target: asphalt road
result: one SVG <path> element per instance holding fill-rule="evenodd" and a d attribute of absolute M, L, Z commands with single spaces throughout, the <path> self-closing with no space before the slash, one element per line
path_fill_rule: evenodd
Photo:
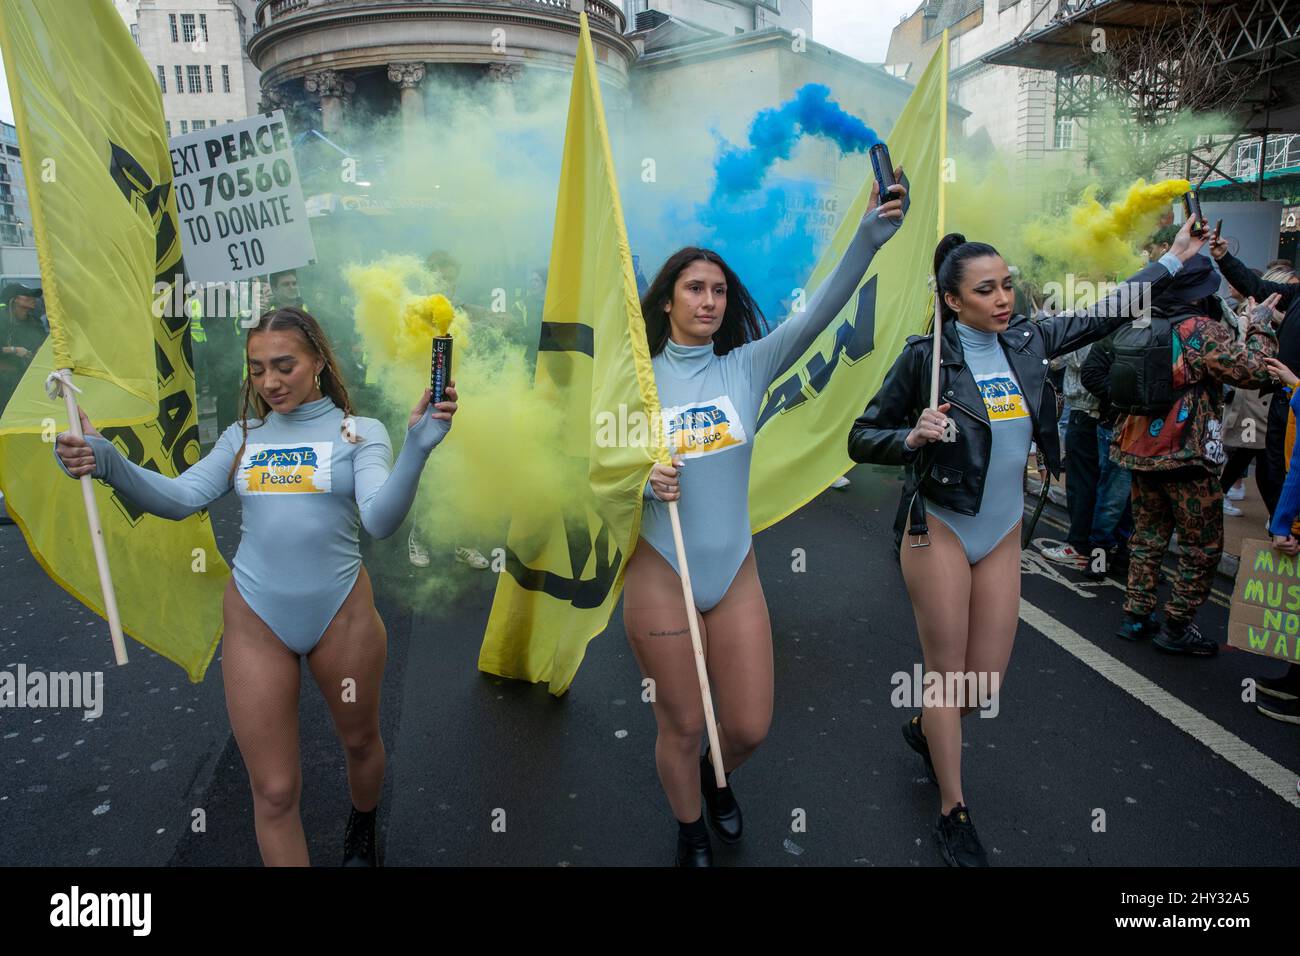
<path fill-rule="evenodd" d="M 1024 611 L 997 718 L 965 721 L 964 792 L 993 865 L 1296 865 L 1300 729 L 1264 719 L 1241 699 L 1241 680 L 1280 669 L 1258 657 L 1227 648 L 1214 660 L 1184 660 L 1115 639 L 1123 589 L 1112 581 L 1095 584 L 1026 553 L 1022 583 Z M 544 689 L 478 673 L 476 656 L 492 598 L 493 576 L 440 557 L 426 570 L 406 564 L 404 537 L 365 545 L 390 643 L 381 723 L 390 761 L 379 822 L 388 865 L 663 865 L 672 859 L 676 829 L 653 768 L 654 722 L 617 611 L 606 633 L 594 640 L 570 692 L 557 700 Z M 888 542 L 899 484 L 893 475 L 862 465 L 845 491 L 831 491 L 755 540 L 776 647 L 776 711 L 770 735 L 753 759 L 731 777 L 746 818 L 746 839 L 737 849 L 714 844 L 719 865 L 942 865 L 930 836 L 939 798 L 898 731 L 910 712 L 891 705 L 892 676 L 920 662 L 910 606 Z M 0 709 L 0 862 L 10 865 L 258 865 L 247 776 L 228 728 L 218 658 L 201 685 L 137 644 L 127 668 L 113 667 L 106 625 L 54 585 L 32 559 L 16 526 L 0 525 L 0 669 L 103 670 L 107 706 L 97 721 L 72 711 Z M 303 815 L 314 863 L 336 864 L 349 805 L 342 754 L 322 699 L 305 669 L 302 715 Z M 403 599 L 420 575 L 440 575 L 457 585 L 459 597 L 438 606 L 409 607 Z M 222 553 L 234 554 L 238 504 L 229 495 L 213 512 Z M 1204 633 L 1224 635 L 1228 610 L 1217 598 L 1198 617 Z M 791 569 L 796 547 L 806 552 L 806 571 Z M 1046 515 L 1037 537 L 1059 534 Z M 207 827 L 194 832 L 195 809 L 202 809 Z"/>

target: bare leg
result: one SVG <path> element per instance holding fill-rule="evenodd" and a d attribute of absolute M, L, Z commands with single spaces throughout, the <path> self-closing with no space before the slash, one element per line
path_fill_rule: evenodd
<path fill-rule="evenodd" d="M 709 635 L 706 657 L 711 686 L 717 704 L 718 734 L 725 772 L 731 772 L 749 758 L 766 737 L 772 719 L 774 692 L 774 670 L 772 636 L 768 610 L 758 574 L 753 545 L 723 599 L 703 616 Z"/>
<path fill-rule="evenodd" d="M 246 603 L 230 579 L 223 600 L 224 628 L 222 671 L 228 711 L 232 729 L 248 772 L 252 791 L 256 834 L 263 862 L 269 866 L 310 865 L 300 814 L 301 775 L 298 726 L 300 671 L 298 656 L 288 649 Z"/>
<path fill-rule="evenodd" d="M 1001 686 L 1009 660 L 1017 631 L 1021 585 L 1020 568 L 1020 523 L 991 552 L 971 568 L 971 596 L 969 614 L 969 634 L 965 664 L 967 673 L 988 674 L 990 692 L 996 695 Z M 968 706 L 963 709 L 963 715 L 976 708 Z"/>
<path fill-rule="evenodd" d="M 365 812 L 374 809 L 380 796 L 385 770 L 385 751 L 379 728 L 380 695 L 386 658 L 386 629 L 375 608 L 370 579 L 363 565 L 351 592 L 306 660 L 330 709 L 338 736 L 344 746 L 351 799 L 355 809 Z"/>
<path fill-rule="evenodd" d="M 901 547 L 901 564 L 905 582 L 913 605 L 926 673 L 944 674 L 964 671 L 967 653 L 972 572 L 965 551 L 956 535 L 941 521 L 930 514 L 928 521 L 930 545 L 913 549 L 905 538 Z M 945 701 L 943 706 L 922 708 L 922 725 L 940 788 L 941 813 L 945 814 L 959 802 L 964 803 L 961 786 L 961 710 Z"/>
<path fill-rule="evenodd" d="M 655 754 L 659 777 L 675 817 L 684 824 L 699 820 L 702 814 L 699 769 L 699 747 L 704 728 L 704 715 L 685 605 L 679 576 L 653 547 L 641 539 L 629 561 L 625 579 L 624 602 L 624 621 L 629 643 L 644 676 L 653 680 L 652 705 L 658 727 Z M 701 617 L 700 629 L 707 653 L 706 623 Z"/>

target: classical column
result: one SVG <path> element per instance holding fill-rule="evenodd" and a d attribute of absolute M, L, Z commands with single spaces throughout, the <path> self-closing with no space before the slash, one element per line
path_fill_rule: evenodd
<path fill-rule="evenodd" d="M 323 132 L 337 132 L 341 128 L 343 117 L 342 98 L 344 94 L 344 76 L 337 70 L 323 70 L 307 74 L 304 78 L 304 86 L 307 93 L 319 95 L 320 100 Z"/>
<path fill-rule="evenodd" d="M 420 129 L 424 121 L 424 106 L 420 85 L 425 76 L 425 66 L 421 63 L 404 62 L 388 64 L 388 77 L 391 82 L 400 84 L 400 105 L 404 130 L 409 132 Z"/>

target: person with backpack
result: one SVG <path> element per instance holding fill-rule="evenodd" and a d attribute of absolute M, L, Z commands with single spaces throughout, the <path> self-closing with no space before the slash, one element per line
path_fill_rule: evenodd
<path fill-rule="evenodd" d="M 1218 642 L 1202 635 L 1192 619 L 1209 594 L 1223 546 L 1223 494 L 1219 474 L 1226 459 L 1222 430 L 1224 383 L 1250 389 L 1273 385 L 1266 359 L 1277 354 L 1273 295 L 1257 306 L 1252 302 L 1246 337 L 1240 343 L 1223 319 L 1223 304 L 1214 293 L 1222 279 L 1208 258 L 1194 255 L 1172 282 L 1156 292 L 1149 320 L 1120 329 L 1112 338 L 1113 358 L 1109 371 L 1111 404 L 1122 413 L 1110 453 L 1113 462 L 1133 470 L 1132 499 L 1134 520 L 1124 620 L 1116 635 L 1134 641 L 1151 636 L 1156 647 L 1170 653 L 1207 657 L 1218 654 Z M 1179 566 L 1163 624 L 1154 613 L 1161 562 L 1173 532 L 1180 542 Z"/>

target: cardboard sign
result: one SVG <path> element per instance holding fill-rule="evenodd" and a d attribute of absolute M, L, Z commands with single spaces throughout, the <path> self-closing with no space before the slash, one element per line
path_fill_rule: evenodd
<path fill-rule="evenodd" d="M 1300 556 L 1293 557 L 1273 548 L 1270 541 L 1243 539 L 1241 557 L 1230 609 L 1228 639 L 1230 645 L 1250 652 L 1290 662 L 1300 662 Z"/>
<path fill-rule="evenodd" d="M 169 142 L 172 157 L 185 262 L 190 279 L 199 283 L 245 279 L 305 265 L 314 260 L 315 252 L 290 137 L 282 112 L 278 110 L 172 138 Z"/>

